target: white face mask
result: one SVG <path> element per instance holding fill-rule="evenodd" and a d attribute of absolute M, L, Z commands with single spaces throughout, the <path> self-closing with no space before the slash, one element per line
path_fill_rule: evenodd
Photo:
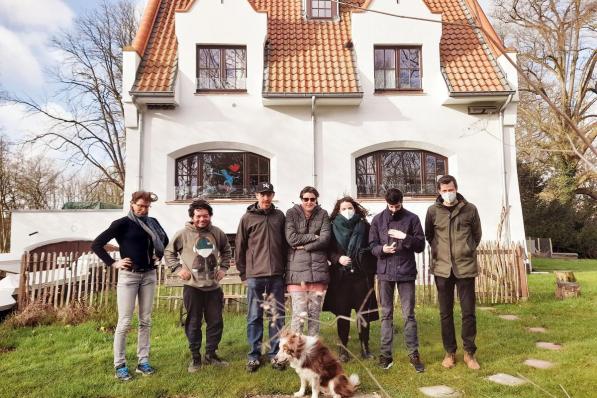
<path fill-rule="evenodd" d="M 340 214 L 348 220 L 352 219 L 355 213 L 354 210 L 350 209 L 345 209 L 340 212 Z"/>
<path fill-rule="evenodd" d="M 456 192 L 445 192 L 440 194 L 444 202 L 449 203 L 453 203 L 456 199 Z"/>

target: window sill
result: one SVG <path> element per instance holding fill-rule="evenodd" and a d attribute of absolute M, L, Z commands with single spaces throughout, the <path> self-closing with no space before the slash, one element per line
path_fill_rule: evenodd
<path fill-rule="evenodd" d="M 424 202 L 435 201 L 436 197 L 435 195 L 424 195 L 420 196 L 406 196 L 403 198 L 403 202 Z M 357 200 L 361 203 L 385 203 L 385 198 L 381 197 L 377 198 L 366 197 L 368 198 L 357 197 Z"/>
<path fill-rule="evenodd" d="M 425 96 L 428 94 L 422 90 L 375 90 L 373 94 L 375 95 L 386 96 L 390 95 L 391 96 L 405 95 L 408 96 Z"/>
<path fill-rule="evenodd" d="M 235 95 L 248 94 L 247 90 L 199 90 L 194 93 L 194 95 L 198 96 L 205 95 L 222 95 L 220 94 L 229 95 Z"/>
<path fill-rule="evenodd" d="M 226 198 L 211 199 L 207 198 L 206 200 L 212 205 L 220 205 L 220 204 L 224 205 L 229 204 L 229 205 L 242 204 L 250 204 L 255 203 L 258 199 L 250 199 L 246 198 L 240 199 L 224 199 Z M 187 200 L 178 200 L 166 201 L 165 204 L 170 205 L 187 205 L 193 202 L 192 198 Z M 277 203 L 277 200 L 273 200 L 272 203 Z"/>

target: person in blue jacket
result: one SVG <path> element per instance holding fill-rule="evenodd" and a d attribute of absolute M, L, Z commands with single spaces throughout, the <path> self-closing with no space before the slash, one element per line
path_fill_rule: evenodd
<path fill-rule="evenodd" d="M 372 253 L 377 259 L 377 274 L 382 316 L 381 321 L 381 340 L 379 366 L 384 369 L 389 369 L 393 364 L 392 354 L 394 293 L 397 286 L 401 304 L 402 315 L 404 322 L 404 337 L 409 356 L 409 360 L 417 372 L 423 372 L 425 368 L 420 359 L 416 317 L 414 312 L 415 304 L 415 283 L 417 272 L 415 254 L 423 251 L 425 247 L 425 236 L 419 219 L 417 215 L 402 207 L 403 195 L 399 189 L 391 188 L 386 191 L 385 199 L 388 206 L 373 218 L 369 234 L 369 242 Z"/>

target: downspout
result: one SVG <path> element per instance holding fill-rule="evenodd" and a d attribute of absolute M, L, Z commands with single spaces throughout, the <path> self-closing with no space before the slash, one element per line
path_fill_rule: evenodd
<path fill-rule="evenodd" d="M 137 189 L 138 191 L 143 189 L 143 174 L 144 152 L 144 111 L 143 106 L 139 114 L 139 153 L 138 176 L 138 184 Z"/>
<path fill-rule="evenodd" d="M 312 94 L 311 99 L 311 116 L 312 126 L 313 148 L 313 165 L 312 163 L 313 171 L 312 182 L 314 187 L 317 188 L 317 148 L 316 125 L 316 96 Z"/>
<path fill-rule="evenodd" d="M 509 242 L 511 238 L 510 227 L 510 209 L 508 189 L 508 174 L 506 168 L 506 153 L 507 149 L 506 140 L 506 133 L 504 123 L 504 117 L 505 111 L 508 106 L 512 101 L 514 95 L 515 94 L 511 93 L 502 107 L 500 108 L 499 113 L 500 126 L 502 135 L 502 160 L 504 192 L 504 204 L 506 212 L 505 214 L 504 227 L 506 242 Z"/>

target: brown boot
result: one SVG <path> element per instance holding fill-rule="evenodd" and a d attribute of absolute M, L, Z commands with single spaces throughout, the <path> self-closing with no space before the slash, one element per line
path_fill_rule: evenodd
<path fill-rule="evenodd" d="M 468 368 L 474 370 L 479 370 L 480 366 L 473 354 L 466 352 L 465 351 L 464 357 L 464 361 Z"/>
<path fill-rule="evenodd" d="M 442 362 L 442 366 L 445 368 L 450 369 L 454 367 L 456 363 L 456 357 L 455 353 L 446 353 L 444 358 Z"/>

